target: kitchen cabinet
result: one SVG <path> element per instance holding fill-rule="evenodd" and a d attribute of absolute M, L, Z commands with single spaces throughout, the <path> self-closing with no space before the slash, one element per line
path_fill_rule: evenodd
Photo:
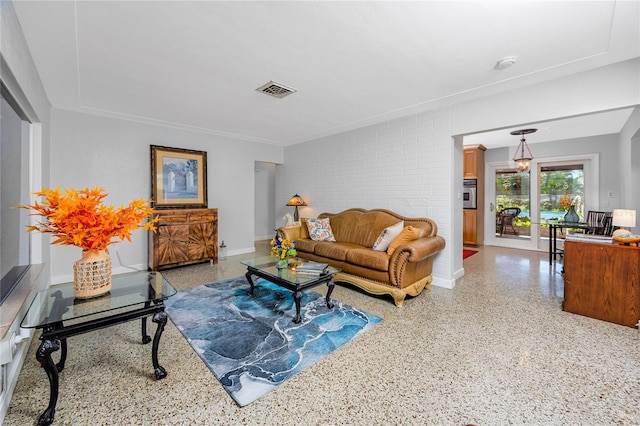
<path fill-rule="evenodd" d="M 479 179 L 483 178 L 484 172 L 484 151 L 487 149 L 482 145 L 470 145 L 464 147 L 463 156 L 464 160 L 463 171 L 463 179 Z"/>
<path fill-rule="evenodd" d="M 482 244 L 484 240 L 484 152 L 486 149 L 482 144 L 464 146 L 463 157 L 464 161 L 463 168 L 463 179 L 476 179 L 476 209 L 463 209 L 463 244 L 476 246 Z"/>
<path fill-rule="evenodd" d="M 159 219 L 156 232 L 149 232 L 148 260 L 148 267 L 152 270 L 163 269 L 208 261 L 217 262 L 217 224 L 218 218 L 217 209 L 174 209 L 172 210 L 157 210 L 155 214 Z"/>
<path fill-rule="evenodd" d="M 561 308 L 565 311 L 635 328 L 640 320 L 640 248 L 616 244 L 606 244 L 595 242 L 572 241 L 567 239 L 564 244 L 564 301 Z"/>
<path fill-rule="evenodd" d="M 477 210 L 465 209 L 463 212 L 463 245 L 478 245 L 477 234 Z"/>

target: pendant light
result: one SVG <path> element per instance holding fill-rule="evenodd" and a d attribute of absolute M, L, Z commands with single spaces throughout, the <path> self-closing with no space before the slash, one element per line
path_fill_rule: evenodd
<path fill-rule="evenodd" d="M 530 150 L 526 142 L 524 135 L 536 132 L 538 129 L 523 129 L 510 132 L 511 135 L 521 135 L 520 143 L 513 158 L 519 173 L 525 173 L 529 172 L 530 168 L 530 162 L 533 158 Z"/>

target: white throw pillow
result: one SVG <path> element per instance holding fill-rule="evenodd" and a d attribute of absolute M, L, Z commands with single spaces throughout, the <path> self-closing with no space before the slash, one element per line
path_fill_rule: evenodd
<path fill-rule="evenodd" d="M 393 240 L 401 233 L 404 228 L 404 221 L 401 221 L 396 224 L 388 227 L 383 230 L 377 239 L 372 248 L 373 250 L 378 251 L 386 251 Z"/>
<path fill-rule="evenodd" d="M 334 242 L 336 241 L 332 232 L 329 218 L 325 218 L 323 219 L 307 219 L 306 223 L 309 233 L 311 239 L 315 241 L 325 241 Z"/>

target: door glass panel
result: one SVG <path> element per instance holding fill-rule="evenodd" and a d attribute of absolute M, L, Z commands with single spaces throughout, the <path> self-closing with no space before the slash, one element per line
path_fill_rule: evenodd
<path fill-rule="evenodd" d="M 546 220 L 551 219 L 561 220 L 570 207 L 574 206 L 575 210 L 582 221 L 584 217 L 584 173 L 582 164 L 573 165 L 549 167 L 542 167 L 540 173 L 540 210 L 541 218 Z"/>
<path fill-rule="evenodd" d="M 515 169 L 500 169 L 495 171 L 495 219 L 496 227 L 495 232 L 496 238 L 523 239 L 530 239 L 531 233 L 530 190 L 530 177 L 529 173 L 520 173 Z"/>
<path fill-rule="evenodd" d="M 566 213 L 573 206 L 579 218 L 579 221 L 584 221 L 585 212 L 584 211 L 584 169 L 583 164 L 566 165 L 542 166 L 540 169 L 539 179 L 540 195 L 540 238 L 549 238 L 549 230 L 547 224 L 551 221 L 563 221 Z M 566 232 L 583 232 L 579 230 L 561 229 L 557 232 L 557 237 L 561 245 Z"/>

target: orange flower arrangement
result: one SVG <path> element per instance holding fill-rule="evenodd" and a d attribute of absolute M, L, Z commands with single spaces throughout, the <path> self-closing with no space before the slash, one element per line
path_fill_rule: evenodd
<path fill-rule="evenodd" d="M 114 238 L 130 241 L 132 230 L 141 229 L 156 231 L 154 225 L 158 218 L 152 219 L 141 225 L 142 221 L 148 218 L 154 211 L 145 200 L 139 199 L 134 200 L 126 207 L 117 208 L 103 204 L 103 200 L 108 194 L 104 192 L 104 188 L 98 187 L 91 189 L 87 188 L 83 190 L 67 189 L 62 195 L 59 188 L 53 189 L 44 188 L 39 192 L 34 192 L 39 197 L 45 197 L 42 204 L 36 201 L 33 205 L 20 205 L 16 207 L 36 211 L 30 215 L 41 215 L 45 220 L 35 225 L 27 226 L 27 232 L 37 231 L 50 234 L 57 238 L 51 244 L 74 245 L 91 252 L 108 251 L 107 246 L 117 243 Z"/>
<path fill-rule="evenodd" d="M 565 211 L 569 209 L 573 204 L 570 194 L 563 194 L 565 195 L 561 195 L 560 199 L 558 202 L 559 205 L 565 209 Z"/>

